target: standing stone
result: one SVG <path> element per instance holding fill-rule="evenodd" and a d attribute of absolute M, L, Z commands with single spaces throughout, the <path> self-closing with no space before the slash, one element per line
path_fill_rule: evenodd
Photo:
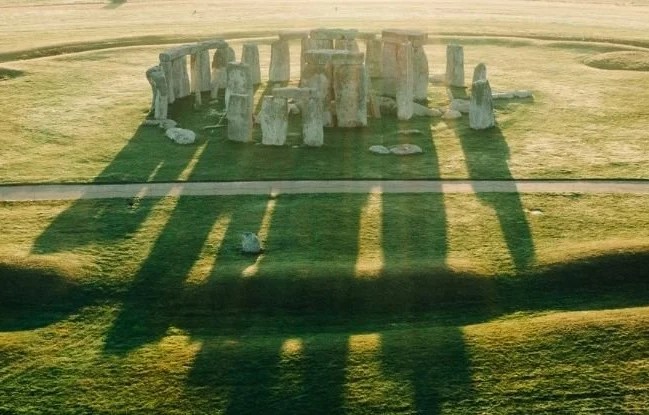
<path fill-rule="evenodd" d="M 472 84 L 478 81 L 483 80 L 487 80 L 487 72 L 486 67 L 484 63 L 480 63 L 475 67 L 472 80 Z"/>
<path fill-rule="evenodd" d="M 212 98 L 216 98 L 219 90 L 227 88 L 227 63 L 235 61 L 234 50 L 226 44 L 219 48 L 215 51 L 212 63 L 212 73 L 211 77 L 212 83 Z"/>
<path fill-rule="evenodd" d="M 414 97 L 413 90 L 414 77 L 413 70 L 413 49 L 410 42 L 406 42 L 399 45 L 397 49 L 397 87 L 396 91 L 397 113 L 398 120 L 409 120 L 413 115 L 413 101 Z"/>
<path fill-rule="evenodd" d="M 426 100 L 428 96 L 429 70 L 429 66 L 426 54 L 422 46 L 417 46 L 413 48 L 413 72 L 414 74 L 413 85 L 414 100 Z"/>
<path fill-rule="evenodd" d="M 353 52 L 360 52 L 360 50 L 357 41 L 353 39 L 337 39 L 339 40 L 335 40 L 335 49 L 340 50 L 347 50 Z"/>
<path fill-rule="evenodd" d="M 469 114 L 469 120 L 470 128 L 477 130 L 486 129 L 495 126 L 495 120 L 493 108 L 492 92 L 488 80 L 478 80 L 472 84 L 470 105 Z"/>
<path fill-rule="evenodd" d="M 186 56 L 182 56 L 172 61 L 172 65 L 174 94 L 176 98 L 183 98 L 191 94 L 191 90 L 190 85 L 190 81 L 187 69 L 187 60 Z"/>
<path fill-rule="evenodd" d="M 287 135 L 288 125 L 288 102 L 286 98 L 268 96 L 264 96 L 259 119 L 262 131 L 262 144 L 267 145 L 276 145 L 280 146 L 285 144 Z"/>
<path fill-rule="evenodd" d="M 340 64 L 334 66 L 334 91 L 337 121 L 337 126 L 345 128 L 367 126 L 367 83 L 365 79 L 366 75 L 365 69 L 362 64 Z"/>
<path fill-rule="evenodd" d="M 382 83 L 383 83 L 382 87 L 383 95 L 393 97 L 396 95 L 398 68 L 397 57 L 397 50 L 400 44 L 390 41 L 384 41 L 382 49 Z"/>
<path fill-rule="evenodd" d="M 241 142 L 248 142 L 252 140 L 252 135 L 253 123 L 251 99 L 250 95 L 238 94 L 230 94 L 228 102 L 228 107 L 226 116 L 228 123 L 227 132 L 229 140 Z"/>
<path fill-rule="evenodd" d="M 315 91 L 306 101 L 301 111 L 302 115 L 302 122 L 303 140 L 305 145 L 313 147 L 319 147 L 323 145 L 324 139 L 322 101 L 316 96 Z"/>
<path fill-rule="evenodd" d="M 382 53 L 383 45 L 381 41 L 376 39 L 371 39 L 367 41 L 366 48 L 366 67 L 370 78 L 380 78 L 382 75 Z"/>
<path fill-rule="evenodd" d="M 244 43 L 242 51 L 242 63 L 246 64 L 250 67 L 252 84 L 254 85 L 258 85 L 261 83 L 261 79 L 260 62 L 258 46 L 256 44 Z"/>
<path fill-rule="evenodd" d="M 227 86 L 225 95 L 226 105 L 226 109 L 228 108 L 230 95 L 237 94 L 246 95 L 250 97 L 249 101 L 252 109 L 253 101 L 253 87 L 251 71 L 250 67 L 244 63 L 230 62 L 227 66 Z"/>
<path fill-rule="evenodd" d="M 333 80 L 333 65 L 325 60 L 319 59 L 320 55 L 328 53 L 324 50 L 315 50 L 307 53 L 306 59 L 307 63 L 304 72 L 304 87 L 310 88 L 314 89 L 317 97 L 320 101 L 320 106 L 322 110 L 323 126 L 327 127 L 331 127 L 335 126 L 334 111 L 332 107 L 332 103 L 334 99 Z"/>
<path fill-rule="evenodd" d="M 446 56 L 447 60 L 446 65 L 446 84 L 453 87 L 464 87 L 465 80 L 464 77 L 464 57 L 463 48 L 461 45 L 449 44 L 446 50 Z"/>
<path fill-rule="evenodd" d="M 161 56 L 160 65 L 163 71 L 167 84 L 167 90 L 168 104 L 175 102 L 173 75 L 172 64 L 170 60 L 162 60 L 162 53 Z"/>
<path fill-rule="evenodd" d="M 146 71 L 146 77 L 152 88 L 152 102 L 151 111 L 153 114 L 155 120 L 163 120 L 167 118 L 168 108 L 168 87 L 164 72 L 159 65 L 151 68 Z"/>
<path fill-rule="evenodd" d="M 290 53 L 288 40 L 279 40 L 271 43 L 271 59 L 269 71 L 269 82 L 288 82 L 290 79 Z"/>
<path fill-rule="evenodd" d="M 191 54 L 190 62 L 191 74 L 191 91 L 195 96 L 195 103 L 199 106 L 202 102 L 202 98 L 201 93 L 204 91 L 211 91 L 211 77 L 210 68 L 209 51 L 205 49 Z"/>

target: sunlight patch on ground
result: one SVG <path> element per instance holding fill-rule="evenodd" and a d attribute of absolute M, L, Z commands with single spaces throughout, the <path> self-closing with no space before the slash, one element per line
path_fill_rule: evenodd
<path fill-rule="evenodd" d="M 271 221 L 277 203 L 276 199 L 270 199 L 267 204 L 261 223 L 259 231 L 258 230 L 257 235 L 262 242 L 262 245 L 267 239 L 269 234 Z M 260 255 L 256 258 L 256 262 L 249 266 L 242 271 L 242 277 L 252 277 L 256 275 L 259 269 L 259 265 L 264 256 L 265 255 Z"/>
<path fill-rule="evenodd" d="M 384 258 L 382 242 L 383 226 L 383 215 L 382 194 L 380 188 L 374 188 L 370 193 L 366 202 L 361 211 L 358 240 L 358 255 L 355 268 L 355 275 L 360 278 L 370 278 L 377 277 L 384 267 Z"/>
<path fill-rule="evenodd" d="M 201 283 L 205 281 L 213 271 L 217 261 L 217 256 L 220 250 L 227 231 L 230 225 L 232 217 L 231 213 L 219 217 L 215 222 L 210 231 L 198 259 L 194 264 L 188 274 L 187 283 Z"/>

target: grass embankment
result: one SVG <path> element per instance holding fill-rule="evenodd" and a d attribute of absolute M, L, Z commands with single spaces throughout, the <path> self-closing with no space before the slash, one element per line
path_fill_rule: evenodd
<path fill-rule="evenodd" d="M 583 58 L 620 50 L 619 46 L 508 39 L 443 38 L 426 47 L 433 73 L 443 72 L 444 41 L 464 42 L 467 71 L 479 62 L 486 62 L 493 90 L 533 89 L 535 100 L 514 100 L 496 103 L 497 128 L 480 135 L 469 128 L 467 119 L 449 123 L 438 118 L 398 122 L 391 117 L 371 121 L 369 128 L 354 130 L 327 129 L 324 147 L 318 150 L 303 148 L 271 148 L 227 142 L 225 128 L 205 130 L 201 127 L 217 124 L 223 110 L 221 104 L 207 105 L 194 113 L 189 102 L 177 104 L 170 115 L 199 134 L 197 144 L 185 148 L 171 143 L 159 129 L 139 126 L 148 111 L 150 90 L 142 71 L 157 61 L 158 47 L 97 51 L 13 64 L 24 75 L 2 81 L 8 92 L 0 97 L 0 106 L 6 121 L 0 127 L 5 156 L 0 168 L 2 182 L 49 182 L 219 180 L 365 178 L 472 178 L 483 179 L 538 178 L 647 178 L 648 134 L 644 126 L 648 104 L 635 91 L 643 89 L 646 82 L 643 72 L 604 71 L 584 66 Z M 377 157 L 366 150 L 372 144 L 392 144 L 411 141 L 425 150 L 424 156 L 405 159 Z M 438 107 L 449 104 L 443 86 L 430 85 L 429 106 Z M 268 65 L 269 45 L 261 45 L 261 61 Z M 291 121 L 291 132 L 299 134 L 299 116 Z M 289 137 L 290 144 L 300 143 L 299 135 Z M 300 72 L 296 61 L 293 70 L 295 80 Z M 415 128 L 417 135 L 399 133 Z M 296 43 L 292 56 L 299 57 Z M 261 139 L 257 125 L 254 138 Z M 267 88 L 263 85 L 257 97 Z"/>
<path fill-rule="evenodd" d="M 625 52 L 613 52 L 605 53 L 588 58 L 583 62 L 587 65 L 595 68 L 613 70 L 649 71 L 649 52 L 635 51 L 627 51 Z"/>
<path fill-rule="evenodd" d="M 649 221 L 646 196 L 544 195 L 369 195 L 298 196 L 112 200 L 2 204 L 3 246 L 0 334 L 0 408 L 6 412 L 36 413 L 45 409 L 70 413 L 124 411 L 168 413 L 285 413 L 399 413 L 642 412 L 649 407 L 646 370 L 649 359 L 647 298 Z M 244 257 L 237 251 L 241 231 L 257 230 L 266 242 L 266 252 L 260 257 Z"/>

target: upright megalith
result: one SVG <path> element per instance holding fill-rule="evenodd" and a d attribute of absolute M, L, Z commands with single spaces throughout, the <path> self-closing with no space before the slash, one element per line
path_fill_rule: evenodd
<path fill-rule="evenodd" d="M 288 82 L 290 79 L 290 55 L 289 44 L 287 40 L 280 39 L 271 44 L 271 58 L 269 70 L 269 82 Z"/>
<path fill-rule="evenodd" d="M 429 66 L 426 54 L 423 48 L 428 38 L 428 34 L 420 31 L 397 29 L 387 29 L 382 32 L 383 48 L 383 61 L 384 93 L 389 96 L 396 96 L 397 78 L 398 65 L 397 58 L 397 51 L 400 45 L 406 42 L 410 43 L 412 50 L 412 55 L 413 81 L 412 85 L 413 91 L 413 98 L 417 100 L 423 100 L 427 99 L 429 78 Z"/>
<path fill-rule="evenodd" d="M 306 53 L 306 66 L 303 73 L 303 81 L 302 86 L 314 89 L 322 107 L 323 126 L 327 127 L 331 127 L 335 126 L 335 109 L 332 104 L 334 100 L 333 77 L 333 65 L 329 57 L 332 52 L 331 50 L 313 50 Z"/>
<path fill-rule="evenodd" d="M 187 57 L 184 55 L 172 60 L 173 84 L 174 95 L 176 99 L 185 97 L 191 94 L 190 80 L 187 68 Z"/>
<path fill-rule="evenodd" d="M 300 109 L 302 124 L 303 140 L 305 145 L 313 147 L 319 147 L 323 145 L 324 140 L 322 103 L 317 90 L 312 88 L 306 88 L 287 87 L 283 88 L 273 88 L 273 96 L 294 100 Z"/>
<path fill-rule="evenodd" d="M 470 105 L 469 110 L 469 122 L 470 128 L 477 130 L 483 130 L 495 126 L 495 120 L 493 107 L 492 92 L 488 80 L 484 79 L 480 79 L 472 84 Z"/>
<path fill-rule="evenodd" d="M 228 139 L 232 141 L 244 142 L 248 142 L 252 140 L 253 119 L 252 114 L 251 96 L 244 94 L 238 94 L 234 93 L 229 95 L 226 117 L 228 122 L 227 131 Z"/>
<path fill-rule="evenodd" d="M 226 105 L 226 109 L 228 108 L 230 95 L 237 94 L 245 95 L 249 96 L 249 101 L 252 109 L 253 103 L 253 84 L 251 70 L 247 64 L 243 63 L 230 62 L 227 66 L 227 86 L 225 95 Z"/>
<path fill-rule="evenodd" d="M 241 62 L 249 66 L 251 74 L 252 85 L 259 85 L 261 82 L 261 76 L 260 65 L 259 50 L 257 45 L 252 43 L 244 43 L 242 49 L 242 57 Z"/>
<path fill-rule="evenodd" d="M 146 71 L 146 77 L 152 88 L 152 103 L 150 112 L 153 114 L 153 118 L 157 120 L 163 120 L 167 118 L 168 108 L 168 87 L 164 72 L 160 65 L 156 65 Z"/>
<path fill-rule="evenodd" d="M 413 49 L 410 42 L 405 42 L 397 45 L 397 75 L 396 90 L 397 116 L 399 120 L 409 120 L 413 115 L 413 104 L 414 96 L 413 85 L 414 81 L 413 60 Z"/>
<path fill-rule="evenodd" d="M 334 69 L 334 95 L 336 112 L 337 124 L 340 127 L 346 128 L 367 126 L 367 104 L 368 94 L 365 68 L 363 63 L 364 55 L 359 53 L 350 52 L 335 60 Z"/>
<path fill-rule="evenodd" d="M 288 125 L 288 100 L 282 97 L 266 96 L 262 100 L 262 105 L 259 117 L 262 133 L 262 144 L 267 145 L 273 145 L 280 146 L 285 144 L 287 135 Z"/>
<path fill-rule="evenodd" d="M 338 50 L 347 50 L 353 52 L 360 52 L 359 46 L 356 40 L 354 39 L 339 39 L 335 40 L 334 48 Z"/>
<path fill-rule="evenodd" d="M 447 60 L 446 65 L 446 84 L 453 87 L 464 87 L 465 82 L 464 69 L 464 54 L 462 45 L 452 44 L 448 44 L 446 51 L 446 56 Z"/>
<path fill-rule="evenodd" d="M 191 54 L 190 60 L 191 82 L 191 92 L 194 93 L 195 99 L 195 103 L 199 106 L 202 102 L 202 92 L 211 91 L 211 79 L 209 50 L 205 48 L 197 48 L 197 50 Z"/>
<path fill-rule="evenodd" d="M 217 98 L 219 90 L 227 88 L 227 64 L 236 60 L 236 56 L 234 50 L 226 44 L 220 45 L 216 50 L 212 62 L 212 72 L 211 76 L 212 84 L 212 98 Z"/>
<path fill-rule="evenodd" d="M 487 72 L 486 65 L 483 63 L 479 63 L 474 69 L 473 77 L 472 80 L 472 84 L 478 81 L 483 80 L 487 80 Z"/>
<path fill-rule="evenodd" d="M 369 78 L 378 78 L 382 77 L 382 54 L 383 44 L 381 40 L 375 39 L 368 39 L 366 43 L 365 63 L 367 70 Z"/>

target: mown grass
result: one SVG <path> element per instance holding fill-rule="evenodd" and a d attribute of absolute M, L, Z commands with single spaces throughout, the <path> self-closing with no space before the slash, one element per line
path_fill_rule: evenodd
<path fill-rule="evenodd" d="M 370 178 L 400 179 L 445 178 L 507 179 L 512 178 L 646 178 L 647 132 L 644 126 L 647 105 L 636 91 L 643 88 L 646 81 L 642 72 L 603 71 L 583 65 L 584 58 L 600 54 L 603 46 L 580 43 L 581 47 L 557 48 L 557 42 L 523 41 L 498 38 L 454 38 L 466 44 L 467 71 L 479 62 L 486 62 L 494 90 L 533 89 L 536 99 L 498 102 L 496 108 L 499 131 L 479 134 L 469 128 L 466 118 L 456 122 L 422 118 L 400 123 L 391 117 L 371 121 L 369 128 L 350 130 L 328 129 L 323 149 L 271 148 L 227 142 L 225 128 L 202 130 L 220 121 L 223 104 L 209 104 L 197 111 L 191 110 L 191 98 L 174 106 L 170 115 L 199 134 L 196 146 L 181 147 L 170 142 L 159 129 L 139 126 L 147 113 L 150 89 L 141 73 L 156 60 L 160 47 L 94 51 L 11 65 L 29 74 L 2 82 L 10 93 L 0 97 L 0 106 L 7 120 L 1 127 L 5 158 L 0 166 L 0 180 L 6 183 L 35 182 L 145 181 Z M 423 147 L 425 155 L 405 159 L 377 157 L 366 150 L 371 144 L 391 144 L 408 141 Z M 433 74 L 443 72 L 444 50 L 442 43 L 426 46 Z M 428 105 L 440 108 L 448 104 L 444 87 L 431 84 Z M 489 158 L 502 168 L 480 170 L 480 176 L 471 172 L 482 157 Z M 292 119 L 290 144 L 299 144 L 299 116 Z M 264 65 L 269 61 L 269 45 L 260 45 Z M 420 135 L 400 135 L 399 130 L 419 129 Z M 296 80 L 299 67 L 292 66 Z M 254 138 L 261 139 L 257 125 Z M 299 56 L 295 45 L 293 57 Z M 268 87 L 263 85 L 258 95 Z"/>
<path fill-rule="evenodd" d="M 585 60 L 585 64 L 589 66 L 601 69 L 616 70 L 649 71 L 649 52 L 635 51 L 626 51 L 624 52 L 611 52 L 593 56 Z"/>

